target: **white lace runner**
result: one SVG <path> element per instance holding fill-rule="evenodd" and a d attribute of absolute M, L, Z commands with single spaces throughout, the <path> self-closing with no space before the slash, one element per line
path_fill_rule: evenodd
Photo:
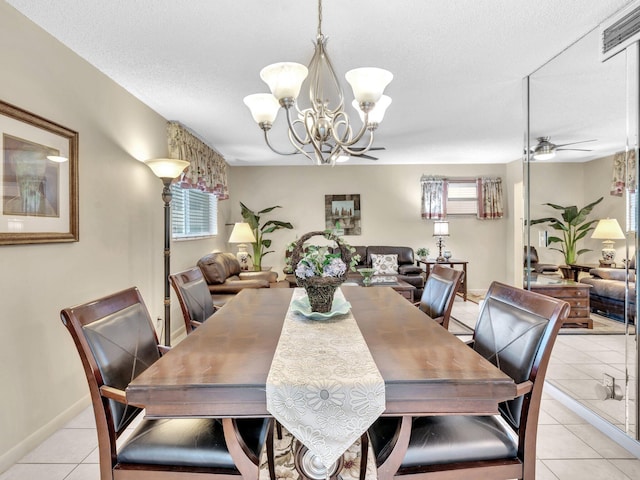
<path fill-rule="evenodd" d="M 385 410 L 385 392 L 384 381 L 376 366 L 354 318 L 351 312 L 326 320 L 314 321 L 294 312 L 289 308 L 266 383 L 267 410 L 329 468 L 368 428 Z M 296 288 L 291 301 L 306 296 L 304 289 Z M 342 292 L 339 288 L 335 294 L 340 300 L 345 300 Z"/>

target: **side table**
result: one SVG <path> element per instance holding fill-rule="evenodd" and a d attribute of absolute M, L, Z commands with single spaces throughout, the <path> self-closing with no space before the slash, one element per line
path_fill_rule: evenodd
<path fill-rule="evenodd" d="M 545 295 L 567 301 L 570 305 L 570 312 L 563 326 L 577 327 L 581 327 L 589 329 L 593 329 L 593 322 L 590 316 L 590 291 L 591 285 L 577 282 L 571 280 L 547 278 L 539 275 L 537 280 L 530 283 L 530 290 Z"/>
<path fill-rule="evenodd" d="M 444 265 L 454 268 L 459 267 L 464 271 L 464 275 L 461 282 L 457 293 L 461 294 L 464 301 L 467 301 L 467 267 L 468 261 L 451 259 L 441 262 L 436 261 L 436 259 L 432 259 L 420 260 L 420 259 L 416 261 L 416 265 L 419 266 L 424 265 L 427 280 L 429 276 L 431 271 L 432 266 L 437 264 Z"/>

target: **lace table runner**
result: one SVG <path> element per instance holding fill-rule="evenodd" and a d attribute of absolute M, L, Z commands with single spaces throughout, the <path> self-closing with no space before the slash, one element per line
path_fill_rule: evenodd
<path fill-rule="evenodd" d="M 351 312 L 321 321 L 310 320 L 289 308 L 269 373 L 266 386 L 267 410 L 329 468 L 368 428 L 385 410 L 385 390 L 384 381 L 376 366 L 354 318 Z M 296 288 L 292 297 L 292 301 L 306 296 L 304 289 Z M 335 294 L 338 299 L 344 301 L 344 294 L 339 288 Z"/>

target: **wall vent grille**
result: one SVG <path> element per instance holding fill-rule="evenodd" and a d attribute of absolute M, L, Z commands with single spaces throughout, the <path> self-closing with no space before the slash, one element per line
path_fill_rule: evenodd
<path fill-rule="evenodd" d="M 640 40 L 640 6 L 636 6 L 631 9 L 626 9 L 615 15 L 601 25 L 601 52 L 603 57 L 603 61 L 618 53 L 634 42 Z"/>

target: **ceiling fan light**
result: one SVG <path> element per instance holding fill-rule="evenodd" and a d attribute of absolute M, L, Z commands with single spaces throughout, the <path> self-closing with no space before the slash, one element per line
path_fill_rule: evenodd
<path fill-rule="evenodd" d="M 374 67 L 365 67 L 351 70 L 346 73 L 345 77 L 352 88 L 355 99 L 359 103 L 374 103 L 378 102 L 386 87 L 393 80 L 393 74 L 386 70 Z"/>
<path fill-rule="evenodd" d="M 255 122 L 259 124 L 264 123 L 273 124 L 277 116 L 280 106 L 277 99 L 271 94 L 261 93 L 246 96 L 243 101 L 247 107 L 248 107 Z"/>
<path fill-rule="evenodd" d="M 539 152 L 534 152 L 533 157 L 537 160 L 547 160 L 552 158 L 555 157 L 555 151 L 543 151 Z"/>
<path fill-rule="evenodd" d="M 291 98 L 296 99 L 299 95 L 302 84 L 308 74 L 308 68 L 301 64 L 290 62 L 283 62 L 272 64 L 263 68 L 260 73 L 260 77 L 269 87 L 274 97 L 279 101 L 285 98 Z"/>
<path fill-rule="evenodd" d="M 386 110 L 390 105 L 392 103 L 392 99 L 388 96 L 382 95 L 379 100 L 374 106 L 368 113 L 368 124 L 380 124 L 382 121 L 386 112 Z M 364 113 L 356 100 L 353 100 L 352 105 L 358 113 L 362 122 L 364 122 Z"/>

